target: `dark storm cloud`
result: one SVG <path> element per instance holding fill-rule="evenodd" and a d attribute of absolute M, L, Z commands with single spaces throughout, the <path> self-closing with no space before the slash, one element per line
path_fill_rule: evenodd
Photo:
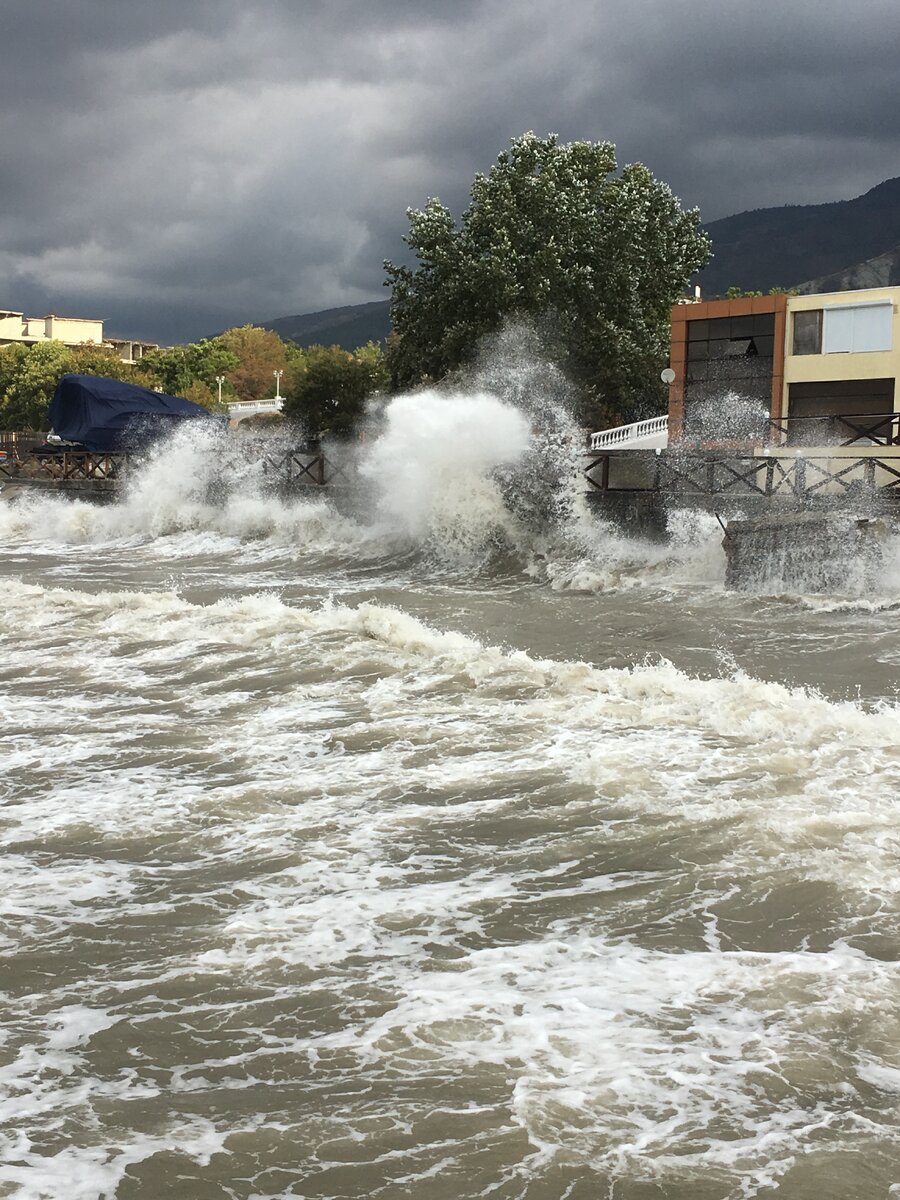
<path fill-rule="evenodd" d="M 381 258 L 401 255 L 406 208 L 437 194 L 458 213 L 475 170 L 485 170 L 511 137 L 527 129 L 617 143 L 620 161 L 642 160 L 708 219 L 753 206 L 845 199 L 899 172 L 895 50 L 900 32 L 897 0 L 871 0 L 854 10 L 833 0 L 763 0 L 741 7 L 708 0 L 516 0 L 396 0 L 381 4 L 354 0 L 157 0 L 152 6 L 111 0 L 37 0 L 31 5 L 3 6 L 0 54 L 0 306 L 106 317 L 110 330 L 166 339 L 191 338 L 239 322 L 382 297 Z"/>

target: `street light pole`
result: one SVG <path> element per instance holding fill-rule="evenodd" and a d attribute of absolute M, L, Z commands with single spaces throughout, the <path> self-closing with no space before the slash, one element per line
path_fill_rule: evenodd
<path fill-rule="evenodd" d="M 276 381 L 276 391 L 275 398 L 276 400 L 281 399 L 280 394 L 280 380 L 283 374 L 283 370 L 274 370 L 273 373 L 275 377 Z"/>
<path fill-rule="evenodd" d="M 218 402 L 221 406 L 222 400 L 222 388 L 225 381 L 225 376 L 221 375 L 214 376 L 218 386 Z"/>

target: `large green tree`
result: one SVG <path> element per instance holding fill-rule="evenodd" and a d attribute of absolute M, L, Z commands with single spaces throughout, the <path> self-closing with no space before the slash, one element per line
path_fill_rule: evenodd
<path fill-rule="evenodd" d="M 316 439 L 325 434 L 338 437 L 351 436 L 356 430 L 364 414 L 368 398 L 387 384 L 387 373 L 381 349 L 373 342 L 350 353 L 335 345 L 330 347 L 312 346 L 305 351 L 302 358 L 296 356 L 290 367 L 285 395 L 284 416 L 300 423 L 307 437 Z"/>
<path fill-rule="evenodd" d="M 544 139 L 530 132 L 513 140 L 488 173 L 475 176 L 470 202 L 458 226 L 439 198 L 430 199 L 423 210 L 408 210 L 410 229 L 405 239 L 419 263 L 414 267 L 384 263 L 391 287 L 393 336 L 388 345 L 388 362 L 394 387 L 408 387 L 427 379 L 436 380 L 473 361 L 484 336 L 497 330 L 509 316 L 533 323 L 545 352 L 579 388 L 582 416 L 588 420 L 600 407 L 616 409 L 624 416 L 640 410 L 657 389 L 659 372 L 666 362 L 670 307 L 691 275 L 707 262 L 710 249 L 696 210 L 684 211 L 670 189 L 638 162 L 618 170 L 613 144 L 580 142 L 562 145 L 554 134 Z"/>
<path fill-rule="evenodd" d="M 250 325 L 228 329 L 220 337 L 221 344 L 236 357 L 236 365 L 227 372 L 228 380 L 240 400 L 258 400 L 274 395 L 276 371 L 285 372 L 288 352 L 284 341 L 273 331 Z"/>

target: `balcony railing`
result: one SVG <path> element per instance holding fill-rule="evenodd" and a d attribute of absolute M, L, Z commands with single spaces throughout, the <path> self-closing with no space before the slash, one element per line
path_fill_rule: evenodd
<path fill-rule="evenodd" d="M 660 446 L 664 446 L 668 429 L 668 416 L 664 415 L 597 432 L 591 435 L 591 450 L 601 450 L 618 447 L 625 448 L 639 448 L 641 442 L 646 444 L 650 439 L 656 440 Z"/>
<path fill-rule="evenodd" d="M 673 498 L 714 497 L 785 499 L 834 502 L 878 497 L 895 503 L 900 502 L 900 460 L 895 456 L 866 455 L 841 456 L 823 453 L 765 451 L 761 453 L 688 449 L 651 451 L 605 451 L 590 453 L 584 471 L 589 486 L 597 492 L 656 492 Z"/>
<path fill-rule="evenodd" d="M 872 445 L 887 446 L 900 444 L 900 413 L 881 413 L 870 414 L 830 414 L 803 416 L 789 416 L 779 419 L 773 419 L 768 422 L 769 426 L 782 435 L 786 444 L 792 446 L 833 446 Z"/>
<path fill-rule="evenodd" d="M 280 413 L 283 408 L 283 398 L 268 398 L 255 401 L 233 401 L 228 406 L 229 416 L 233 419 L 242 418 L 265 413 Z"/>

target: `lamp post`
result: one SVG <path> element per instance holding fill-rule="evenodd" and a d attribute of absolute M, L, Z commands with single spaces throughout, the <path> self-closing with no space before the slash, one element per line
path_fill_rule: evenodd
<path fill-rule="evenodd" d="M 225 379 L 225 375 L 216 375 L 215 377 L 218 387 L 218 402 L 221 406 L 222 400 L 222 390 Z"/>
<path fill-rule="evenodd" d="M 283 374 L 283 370 L 275 370 L 273 372 L 276 382 L 276 388 L 275 399 L 280 401 L 280 380 Z"/>

